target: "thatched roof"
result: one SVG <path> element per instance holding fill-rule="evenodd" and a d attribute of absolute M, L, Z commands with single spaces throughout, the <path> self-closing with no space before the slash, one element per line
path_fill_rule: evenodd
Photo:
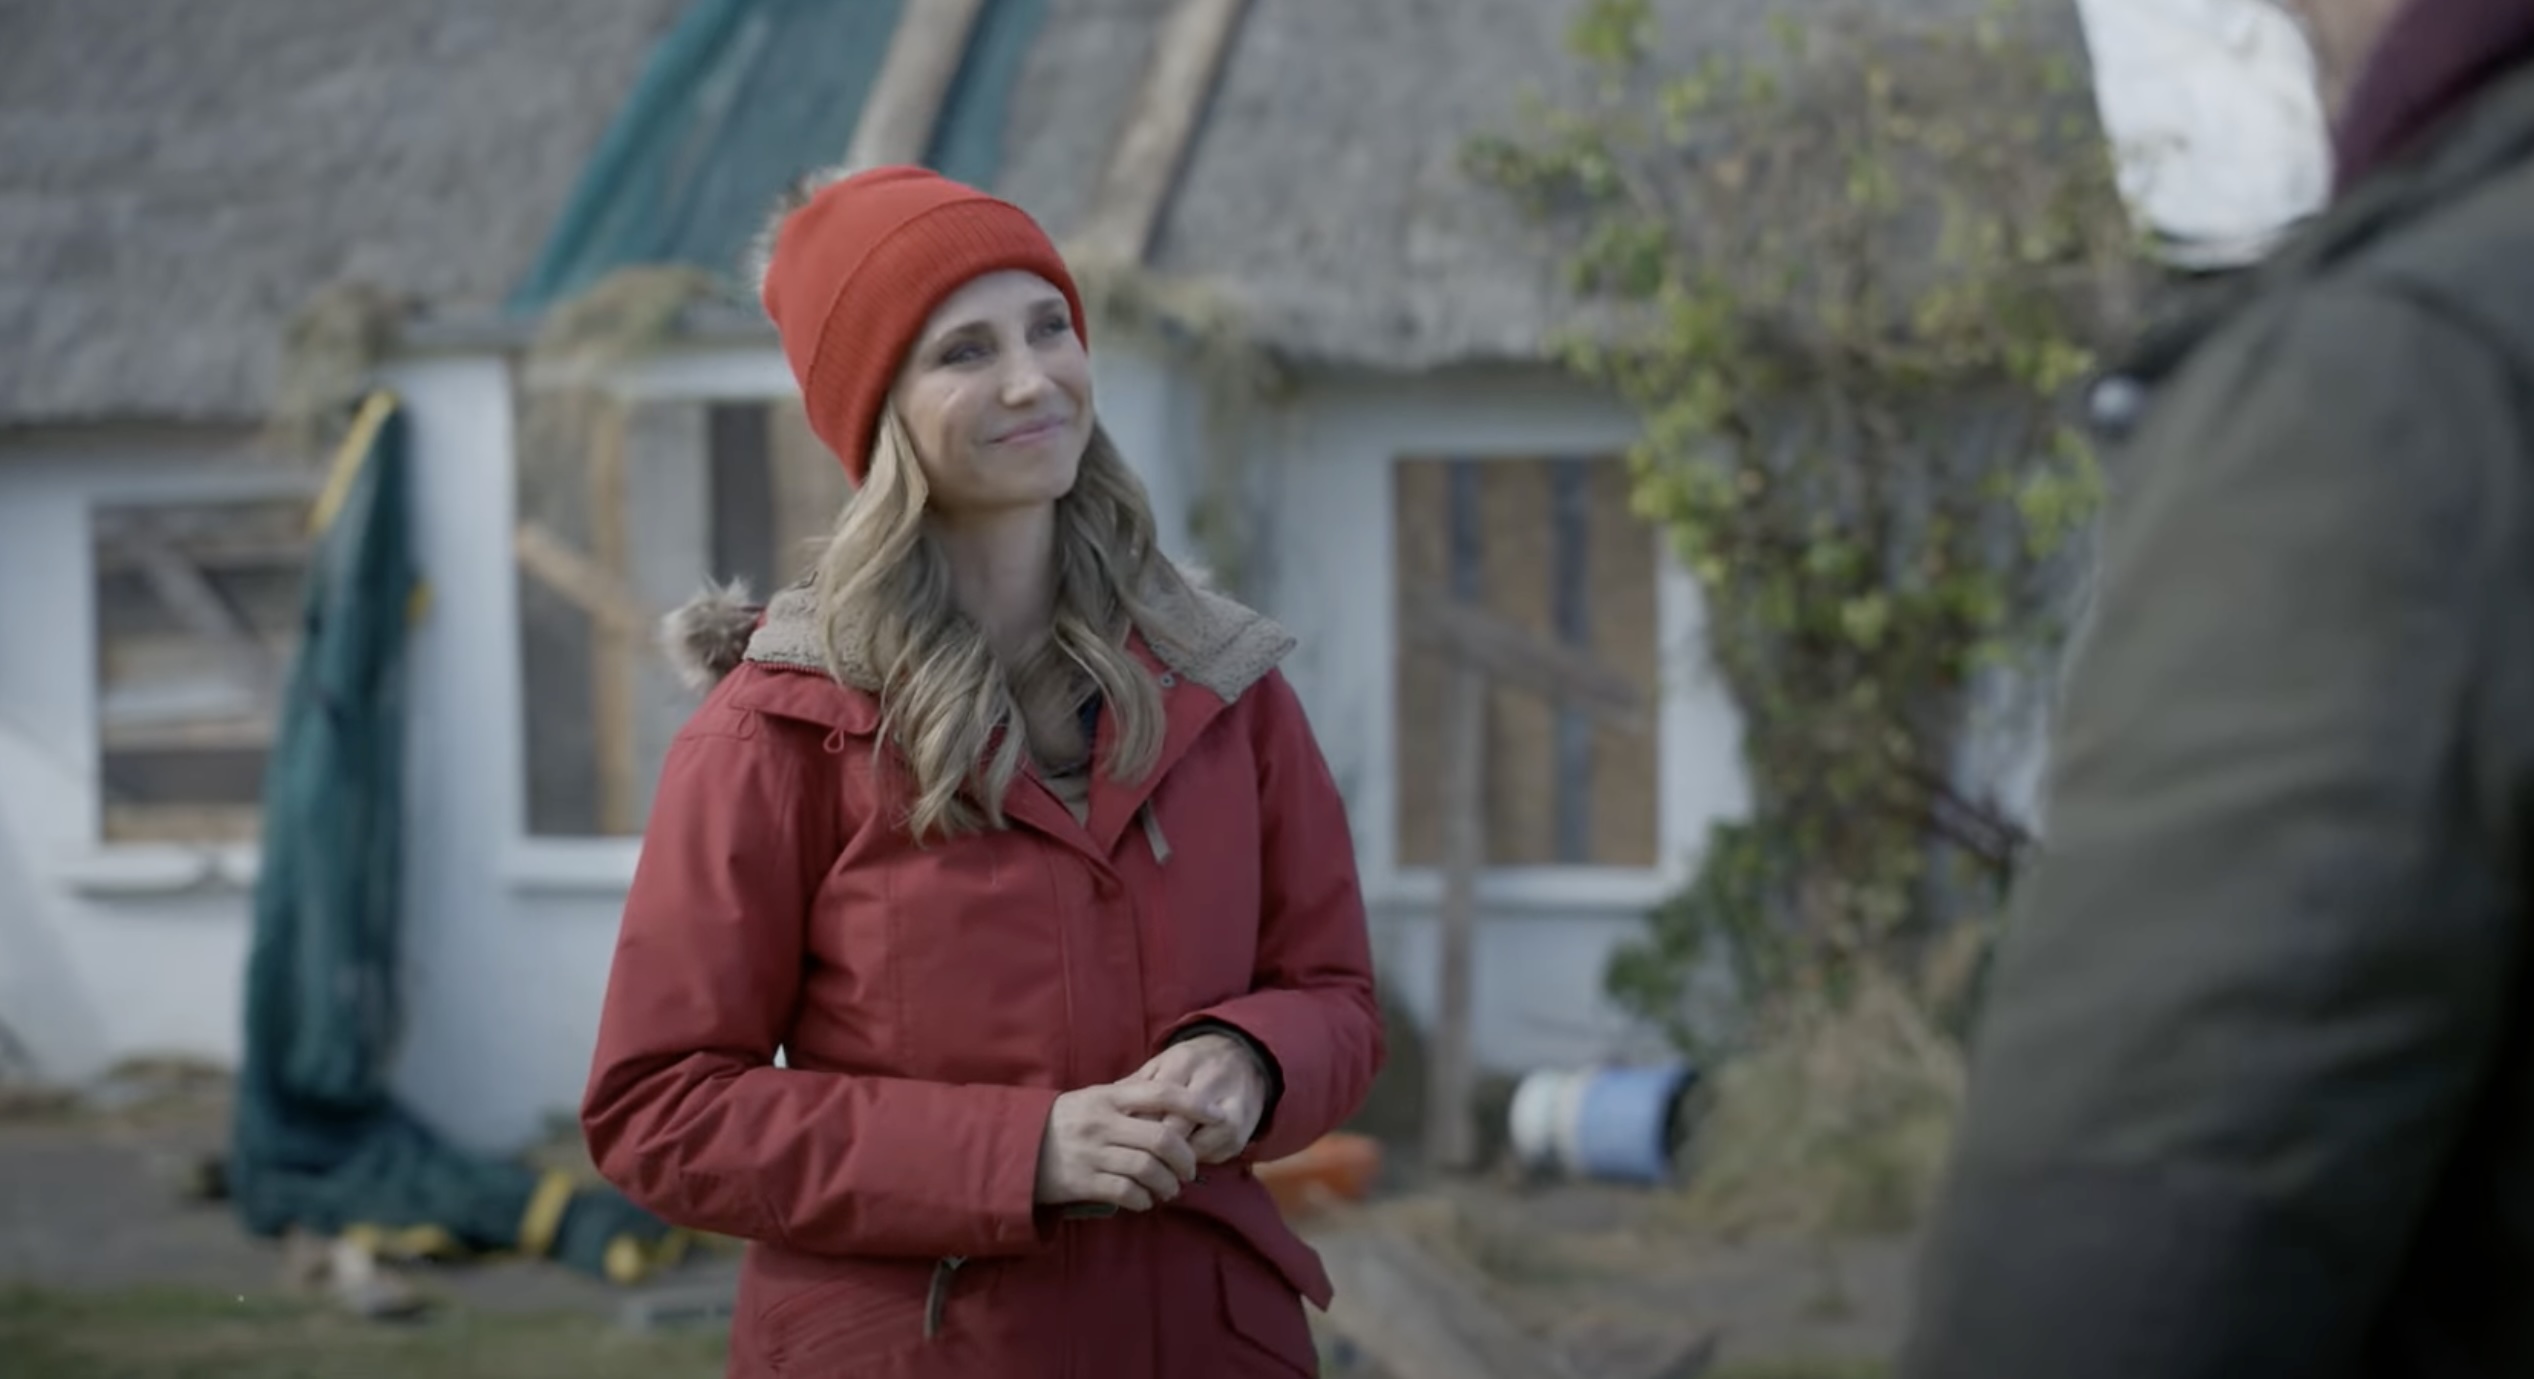
<path fill-rule="evenodd" d="M 0 423 L 99 416 L 248 417 L 268 403 L 283 323 L 317 286 L 350 277 L 411 296 L 431 320 L 487 319 L 525 272 L 658 36 L 685 0 L 113 0 L 0 0 Z M 1158 274 L 1198 282 L 1235 308 L 1256 341 L 1293 360 L 1406 370 L 1535 356 L 1567 312 L 1552 253 L 1501 196 L 1466 179 L 1458 158 L 1471 135 L 1514 129 L 1524 88 L 1570 89 L 1580 74 L 1562 44 L 1575 0 L 1251 0 L 1146 258 Z M 1029 207 L 1061 239 L 1081 223 L 1172 0 L 1040 0 L 1045 10 L 1005 107 L 998 191 Z M 1657 0 L 1665 49 L 1686 58 L 1765 43 L 1764 16 L 1853 0 Z M 1983 0 L 1882 0 L 1918 12 L 1967 13 Z M 763 323 L 728 309 L 701 324 L 761 333 Z M 842 151 L 803 150 L 804 168 Z"/>
<path fill-rule="evenodd" d="M 241 419 L 260 415 L 270 397 L 285 322 L 318 285 L 351 277 L 431 303 L 497 303 L 525 268 L 675 0 L 0 0 L 0 422 L 102 418 Z"/>
<path fill-rule="evenodd" d="M 1534 356 L 1561 307 L 1555 264 L 1501 194 L 1472 183 L 1459 166 L 1463 144 L 1473 135 L 1514 130 L 1518 94 L 1527 82 L 1555 90 L 1574 72 L 1562 38 L 1576 6 L 1563 0 L 1385 0 L 1381 3 L 1255 0 L 1153 249 L 1156 269 L 1220 282 L 1262 343 L 1297 357 L 1412 369 L 1453 362 Z M 1670 27 L 1704 27 L 1713 0 L 1666 0 Z"/>
<path fill-rule="evenodd" d="M 1459 158 L 1473 135 L 1516 133 L 1525 89 L 1554 100 L 1577 94 L 1586 78 L 1565 45 L 1575 0 L 1255 0 L 1154 248 L 1157 269 L 1215 280 L 1234 298 L 1261 341 L 1292 357 L 1396 369 L 1535 358 L 1576 307 L 1559 283 L 1558 256 L 1504 195 L 1465 176 Z M 1685 71 L 1707 55 L 1757 56 L 1773 47 L 1769 17 L 1855 12 L 1857 0 L 1654 0 L 1657 51 Z M 1884 16 L 1971 16 L 1985 0 L 1866 0 Z M 2025 0 L 2063 25 L 2075 43 L 2069 0 Z"/>

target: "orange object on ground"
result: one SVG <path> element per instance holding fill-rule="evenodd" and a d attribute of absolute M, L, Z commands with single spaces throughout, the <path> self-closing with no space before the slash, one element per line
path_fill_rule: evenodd
<path fill-rule="evenodd" d="M 1268 1188 L 1280 1210 L 1289 1216 L 1307 1213 L 1326 1198 L 1357 1202 L 1367 1197 L 1380 1169 L 1381 1148 L 1378 1142 L 1365 1135 L 1337 1132 L 1323 1136 L 1300 1151 L 1280 1159 L 1259 1163 L 1253 1170 L 1258 1181 Z"/>

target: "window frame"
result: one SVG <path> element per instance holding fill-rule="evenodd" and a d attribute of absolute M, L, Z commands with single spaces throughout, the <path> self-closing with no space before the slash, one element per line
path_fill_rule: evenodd
<path fill-rule="evenodd" d="M 1483 910 L 1502 913 L 1608 914 L 1647 910 L 1687 884 L 1708 823 L 1731 810 L 1741 791 L 1738 716 L 1730 717 L 1736 731 L 1720 735 L 1700 719 L 1714 716 L 1723 689 L 1706 668 L 1702 603 L 1692 576 L 1659 530 L 1648 524 L 1644 538 L 1655 543 L 1655 607 L 1657 686 L 1650 736 L 1656 759 L 1655 862 L 1642 866 L 1559 863 L 1487 864 L 1474 881 L 1475 899 Z M 1403 863 L 1398 846 L 1399 659 L 1397 470 L 1402 463 L 1440 459 L 1493 462 L 1571 459 L 1624 464 L 1625 445 L 1473 446 L 1439 439 L 1433 446 L 1394 446 L 1382 457 L 1377 529 L 1367 547 L 1379 562 L 1378 665 L 1363 683 L 1378 705 L 1362 752 L 1369 773 L 1356 807 L 1364 816 L 1358 824 L 1359 868 L 1368 906 L 1431 913 L 1443 902 L 1445 867 Z"/>
<path fill-rule="evenodd" d="M 243 463 L 203 463 L 193 472 L 166 470 L 93 484 L 78 499 L 76 644 L 65 649 L 66 663 L 77 666 L 81 712 L 76 764 L 84 791 L 78 850 L 55 860 L 51 874 L 68 892 L 94 899 L 147 898 L 189 894 L 233 895 L 252 892 L 260 868 L 263 850 L 259 840 L 113 840 L 106 834 L 103 773 L 104 727 L 99 698 L 103 692 L 99 592 L 102 574 L 93 533 L 101 511 L 193 507 L 270 502 L 314 502 L 324 475 L 267 461 Z"/>
<path fill-rule="evenodd" d="M 502 884 L 514 895 L 557 900 L 619 898 L 629 889 L 640 854 L 641 833 L 572 835 L 535 832 L 531 821 L 526 740 L 528 688 L 526 667 L 515 656 L 508 658 L 504 710 L 518 727 L 519 754 L 505 766 L 514 804 L 508 840 L 496 868 Z M 695 345 L 664 350 L 614 366 L 599 385 L 610 402 L 627 408 L 655 404 L 689 404 L 704 408 L 798 402 L 799 392 L 783 354 L 772 347 Z M 513 486 L 518 482 L 517 430 L 528 389 L 515 381 L 509 392 L 511 414 L 506 423 L 513 451 L 508 471 Z M 515 582 L 509 590 L 508 634 L 516 644 L 522 588 Z M 514 567 L 514 579 L 523 582 L 531 577 Z"/>

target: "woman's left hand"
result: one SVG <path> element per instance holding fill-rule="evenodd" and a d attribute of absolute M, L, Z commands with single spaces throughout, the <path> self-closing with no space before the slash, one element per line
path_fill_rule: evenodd
<path fill-rule="evenodd" d="M 1238 1039 L 1219 1033 L 1205 1033 L 1174 1043 L 1153 1058 L 1129 1080 L 1152 1080 L 1184 1086 L 1218 1110 L 1220 1119 L 1210 1124 L 1188 1125 L 1175 1115 L 1164 1122 L 1186 1136 L 1200 1164 L 1218 1164 L 1232 1159 L 1247 1147 L 1264 1112 L 1268 1081 L 1256 1055 Z"/>

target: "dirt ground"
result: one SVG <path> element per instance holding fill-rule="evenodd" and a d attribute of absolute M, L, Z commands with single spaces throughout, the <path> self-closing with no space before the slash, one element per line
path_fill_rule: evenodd
<path fill-rule="evenodd" d="M 182 1166 L 223 1140 L 225 1109 L 214 1089 L 126 1099 L 120 1107 L 0 1112 L 0 1348 L 27 1379 L 164 1373 L 254 1379 L 291 1374 L 571 1376 L 626 1365 L 656 1375 L 715 1373 L 719 1347 L 711 1326 L 642 1336 L 620 1321 L 644 1296 L 709 1297 L 728 1287 L 736 1265 L 728 1256 L 704 1256 L 649 1290 L 619 1290 L 547 1262 L 495 1261 L 425 1272 L 416 1281 L 442 1304 L 426 1323 L 364 1324 L 281 1292 L 279 1245 L 247 1237 L 224 1206 L 191 1201 L 179 1188 Z M 1567 1356 L 1581 1375 L 1640 1379 L 1658 1338 L 1679 1336 L 1685 1320 L 1717 1336 L 1715 1375 L 1804 1379 L 1876 1375 L 1897 1339 L 1907 1304 L 1907 1241 L 1719 1241 L 1689 1229 L 1670 1194 L 1574 1183 L 1529 1189 L 1497 1177 L 1429 1185 L 1403 1181 L 1376 1207 L 1470 1269 L 1505 1314 Z M 1379 1372 L 1332 1334 L 1326 1337 L 1332 1379 L 1376 1379 Z"/>

